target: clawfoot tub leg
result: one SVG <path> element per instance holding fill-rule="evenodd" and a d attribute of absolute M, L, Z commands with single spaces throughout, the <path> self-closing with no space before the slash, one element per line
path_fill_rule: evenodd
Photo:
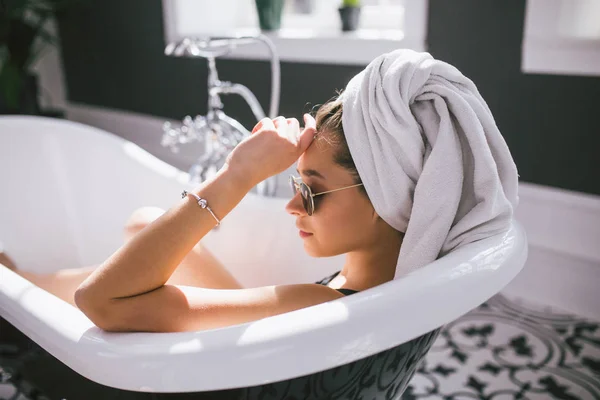
<path fill-rule="evenodd" d="M 174 285 L 182 285 L 218 289 L 239 289 L 244 288 L 220 262 L 214 255 L 199 242 L 184 258 L 167 283 Z M 77 287 L 96 269 L 98 265 L 69 269 L 64 269 L 51 273 L 43 274 L 19 270 L 15 268 L 8 257 L 0 252 L 0 263 L 11 269 L 34 284 L 75 306 L 73 295 Z M 128 220 L 124 228 L 124 238 L 126 242 L 160 216 L 165 211 L 155 207 L 144 207 L 134 211 Z"/>

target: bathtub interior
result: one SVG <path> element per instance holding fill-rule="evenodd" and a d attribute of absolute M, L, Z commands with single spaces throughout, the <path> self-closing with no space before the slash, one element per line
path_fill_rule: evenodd
<path fill-rule="evenodd" d="M 190 188 L 187 174 L 163 162 L 136 145 L 112 134 L 78 123 L 31 117 L 4 117 L 0 122 L 0 181 L 3 187 L 0 202 L 0 239 L 21 269 L 39 272 L 99 264 L 123 244 L 123 227 L 129 215 L 138 207 L 155 206 L 167 209 L 181 200 L 181 190 Z M 222 221 L 222 225 L 208 234 L 202 241 L 245 287 L 275 284 L 313 282 L 341 268 L 343 259 L 339 256 L 328 258 L 312 258 L 306 254 L 294 224 L 294 219 L 284 210 L 288 199 L 264 197 L 250 192 L 235 209 Z"/>

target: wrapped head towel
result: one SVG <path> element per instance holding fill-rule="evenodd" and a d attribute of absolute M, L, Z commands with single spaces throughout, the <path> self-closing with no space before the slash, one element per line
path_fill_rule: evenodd
<path fill-rule="evenodd" d="M 402 49 L 379 56 L 349 82 L 341 96 L 343 110 L 342 123 L 348 146 L 367 193 L 378 215 L 396 230 L 405 233 L 396 268 L 395 278 L 429 263 L 461 246 L 508 230 L 518 199 L 518 177 L 516 165 L 487 105 L 472 82 L 453 66 L 435 59 L 429 54 Z"/>

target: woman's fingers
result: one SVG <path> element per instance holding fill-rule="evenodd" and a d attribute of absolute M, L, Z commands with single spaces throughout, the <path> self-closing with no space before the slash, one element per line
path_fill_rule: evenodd
<path fill-rule="evenodd" d="M 308 114 L 304 115 L 305 126 L 301 134 L 298 120 L 295 118 L 286 118 L 282 116 L 279 116 L 273 119 L 268 118 L 264 118 L 256 124 L 252 131 L 253 134 L 262 129 L 269 130 L 276 130 L 281 136 L 286 138 L 295 144 L 301 143 L 300 150 L 304 152 L 312 140 L 316 131 L 316 121 Z"/>
<path fill-rule="evenodd" d="M 276 117 L 278 118 L 273 119 L 273 123 L 278 132 L 279 135 L 288 139 L 291 143 L 297 144 L 298 140 L 299 132 L 299 125 L 298 121 L 294 118 L 286 118 L 282 116 Z"/>
<path fill-rule="evenodd" d="M 287 118 L 286 121 L 289 126 L 293 128 L 298 128 L 299 130 L 299 123 L 297 119 L 295 118 Z"/>
<path fill-rule="evenodd" d="M 255 125 L 255 126 L 252 131 L 252 135 L 253 134 L 259 130 L 264 128 L 265 129 L 275 130 L 276 129 L 274 123 L 270 118 L 266 117 L 262 119 Z"/>
<path fill-rule="evenodd" d="M 297 119 L 280 117 L 274 119 L 264 118 L 253 128 L 253 136 L 239 144 L 231 153 L 229 160 L 229 165 L 248 174 L 249 178 L 253 181 L 259 182 L 271 176 L 282 172 L 291 166 L 309 146 L 312 141 L 316 131 L 316 123 L 310 115 L 304 115 L 304 126 L 302 133 Z"/>
<path fill-rule="evenodd" d="M 276 128 L 274 124 L 274 121 L 268 118 L 265 118 L 261 120 L 262 122 L 262 129 L 271 130 L 275 130 Z"/>
<path fill-rule="evenodd" d="M 278 116 L 272 120 L 273 124 L 274 124 L 275 128 L 280 136 L 287 137 L 287 126 L 285 118 L 281 116 Z"/>
<path fill-rule="evenodd" d="M 299 123 L 297 119 L 295 118 L 290 118 L 286 119 L 286 123 L 287 122 L 289 137 L 288 135 L 289 140 L 293 142 L 295 144 L 297 144 L 299 139 Z"/>
<path fill-rule="evenodd" d="M 272 121 L 276 128 L 280 126 L 285 120 L 285 118 L 283 116 L 279 116 L 273 119 L 272 120 Z"/>
<path fill-rule="evenodd" d="M 258 130 L 262 128 L 263 122 L 262 124 L 262 120 L 258 122 L 257 123 L 254 127 L 251 132 L 251 134 L 253 134 L 258 131 Z"/>
<path fill-rule="evenodd" d="M 251 132 L 251 134 L 253 134 L 262 127 L 262 123 L 260 120 L 253 128 Z"/>
<path fill-rule="evenodd" d="M 300 134 L 298 140 L 301 153 L 303 153 L 309 147 L 313 140 L 316 133 L 316 122 L 314 118 L 309 114 L 304 114 L 304 119 L 305 125 L 303 130 Z"/>

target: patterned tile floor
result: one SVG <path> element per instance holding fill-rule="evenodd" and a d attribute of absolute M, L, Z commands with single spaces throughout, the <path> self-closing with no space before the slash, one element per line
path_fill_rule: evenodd
<path fill-rule="evenodd" d="M 514 300 L 498 295 L 471 312 L 445 327 L 404 394 L 402 400 L 424 399 L 429 400 L 462 400 L 471 399 L 494 400 L 524 399 L 533 400 L 550 399 L 573 400 L 591 400 L 600 399 L 600 330 L 599 323 L 556 310 Z M 0 383 L 0 399 L 31 400 L 16 393 L 15 387 Z"/>
<path fill-rule="evenodd" d="M 575 400 L 600 399 L 600 333 L 599 324 L 574 315 L 518 301 L 512 301 L 499 294 L 471 312 L 445 327 L 404 394 L 403 400 L 422 399 L 458 400 L 469 399 L 503 400 L 514 399 L 552 399 Z"/>

